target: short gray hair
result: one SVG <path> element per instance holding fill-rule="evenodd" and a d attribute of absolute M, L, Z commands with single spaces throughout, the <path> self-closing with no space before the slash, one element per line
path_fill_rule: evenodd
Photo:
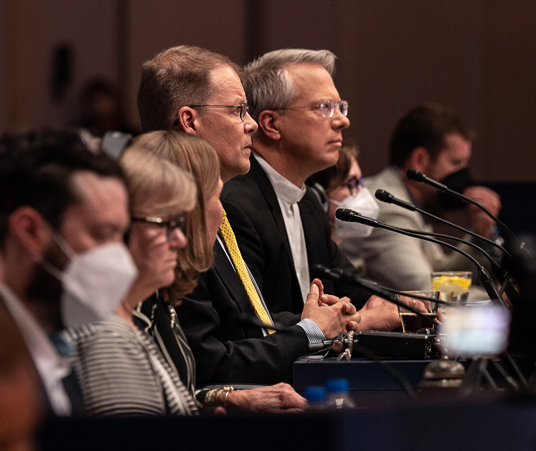
<path fill-rule="evenodd" d="M 303 63 L 317 64 L 323 67 L 333 76 L 335 69 L 336 56 L 329 50 L 283 49 L 267 53 L 245 66 L 244 86 L 249 106 L 249 114 L 257 121 L 260 113 L 265 110 L 283 109 L 289 107 L 296 95 L 291 78 L 286 68 L 294 64 Z"/>

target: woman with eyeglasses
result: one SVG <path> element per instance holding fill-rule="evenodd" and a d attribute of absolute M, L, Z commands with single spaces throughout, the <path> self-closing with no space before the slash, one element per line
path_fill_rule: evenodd
<path fill-rule="evenodd" d="M 182 383 L 178 374 L 168 363 L 157 346 L 150 331 L 136 325 L 133 313 L 138 304 L 150 296 L 157 290 L 174 282 L 178 251 L 186 245 L 186 239 L 181 229 L 184 214 L 195 206 L 196 188 L 189 175 L 170 163 L 138 148 L 133 147 L 126 150 L 120 162 L 124 171 L 130 198 L 132 221 L 127 240 L 128 247 L 138 270 L 138 275 L 130 291 L 109 320 L 70 330 L 66 336 L 74 345 L 73 365 L 76 371 L 87 411 L 92 415 L 193 415 L 199 412 L 191 391 Z"/>
<path fill-rule="evenodd" d="M 176 310 L 181 309 L 181 300 L 196 287 L 199 274 L 209 269 L 214 261 L 213 248 L 222 219 L 223 209 L 219 198 L 223 185 L 220 176 L 219 161 L 215 150 L 203 139 L 190 135 L 168 131 L 156 131 L 136 138 L 133 145 L 150 151 L 169 161 L 193 175 L 197 188 L 197 200 L 195 208 L 187 213 L 184 227 L 184 231 L 189 244 L 179 251 L 175 282 L 171 286 L 162 289 L 144 303 L 141 310 L 137 314 L 148 319 L 147 324 L 170 362 L 177 370 L 186 386 L 193 390 L 197 389 L 197 399 L 205 408 L 223 407 L 230 411 L 257 411 L 284 412 L 301 411 L 306 407 L 306 401 L 292 389 L 290 385 L 283 383 L 270 386 L 239 390 L 232 386 L 217 386 L 202 390 L 195 386 L 195 362 L 177 317 Z"/>
<path fill-rule="evenodd" d="M 344 142 L 339 152 L 339 159 L 336 165 L 314 174 L 308 182 L 315 191 L 324 207 L 331 225 L 332 239 L 338 244 L 344 239 L 356 239 L 370 235 L 372 228 L 362 224 L 340 221 L 335 214 L 336 210 L 340 208 L 350 209 L 370 218 L 377 219 L 379 212 L 379 207 L 369 190 L 363 186 L 362 172 L 357 160 L 359 152 L 358 146 L 350 142 Z"/>

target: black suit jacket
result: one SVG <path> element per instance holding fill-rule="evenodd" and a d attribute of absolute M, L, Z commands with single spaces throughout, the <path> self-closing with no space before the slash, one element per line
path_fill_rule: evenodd
<path fill-rule="evenodd" d="M 244 258 L 260 286 L 270 310 L 275 312 L 288 311 L 299 313 L 303 310 L 303 299 L 296 274 L 288 237 L 277 197 L 269 179 L 253 155 L 250 157 L 251 168 L 248 174 L 234 178 L 225 184 L 221 198 Z M 318 264 L 331 268 L 355 269 L 331 238 L 331 232 L 327 217 L 313 192 L 308 187 L 306 194 L 298 204 L 305 237 L 309 267 Z M 326 293 L 342 296 L 348 296 L 359 309 L 371 295 L 342 284 L 338 284 L 326 279 L 322 279 Z"/>
<path fill-rule="evenodd" d="M 196 360 L 197 372 L 197 381 L 198 385 L 239 383 L 250 384 L 269 384 L 292 381 L 292 364 L 298 358 L 308 353 L 309 346 L 306 334 L 300 326 L 295 325 L 299 320 L 299 316 L 287 312 L 273 316 L 274 321 L 288 325 L 288 330 L 263 337 L 261 327 L 239 325 L 237 321 L 237 314 L 244 314 L 256 319 L 255 311 L 239 278 L 219 242 L 214 245 L 214 267 L 200 276 L 199 283 L 193 293 L 185 298 L 175 310 Z"/>

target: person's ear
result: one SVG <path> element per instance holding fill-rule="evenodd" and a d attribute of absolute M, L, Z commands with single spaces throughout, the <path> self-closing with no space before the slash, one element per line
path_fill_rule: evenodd
<path fill-rule="evenodd" d="M 257 121 L 259 127 L 262 131 L 265 136 L 274 141 L 278 141 L 281 139 L 280 126 L 280 120 L 281 116 L 277 111 L 269 110 L 265 110 L 260 113 Z"/>
<path fill-rule="evenodd" d="M 15 210 L 9 217 L 9 233 L 19 247 L 23 249 L 30 255 L 43 255 L 50 243 L 50 231 L 48 226 L 41 214 L 31 207 L 27 206 L 23 206 Z"/>
<path fill-rule="evenodd" d="M 423 147 L 419 146 L 412 151 L 408 160 L 408 168 L 412 168 L 424 173 L 426 173 L 427 170 L 431 161 L 430 155 L 428 151 Z"/>
<path fill-rule="evenodd" d="M 183 106 L 179 111 L 178 116 L 174 123 L 174 130 L 184 132 L 190 134 L 197 135 L 198 131 L 198 115 L 196 111 L 188 106 Z"/>

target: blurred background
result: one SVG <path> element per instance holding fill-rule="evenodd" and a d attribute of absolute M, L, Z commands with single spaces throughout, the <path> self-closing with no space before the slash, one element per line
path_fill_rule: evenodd
<path fill-rule="evenodd" d="M 449 0 L 444 2 L 423 0 L 152 0 L 0 0 L 0 133 L 28 127 L 62 124 L 82 124 L 94 129 L 113 126 L 133 130 L 139 127 L 136 106 L 136 96 L 142 63 L 164 48 L 181 44 L 198 45 L 226 55 L 241 65 L 270 50 L 286 47 L 327 48 L 339 57 L 335 81 L 342 98 L 349 100 L 351 125 L 344 136 L 355 138 L 361 147 L 360 163 L 365 175 L 376 173 L 387 163 L 387 144 L 396 120 L 411 107 L 423 101 L 434 101 L 453 109 L 468 121 L 478 134 L 471 169 L 478 181 L 520 186 L 536 180 L 534 144 L 536 140 L 536 3 L 532 0 Z M 96 123 L 95 110 L 99 113 L 100 123 Z"/>

